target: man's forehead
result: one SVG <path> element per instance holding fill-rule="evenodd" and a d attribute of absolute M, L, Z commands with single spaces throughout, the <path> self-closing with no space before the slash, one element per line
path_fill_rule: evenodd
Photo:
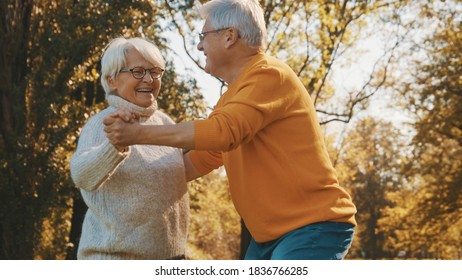
<path fill-rule="evenodd" d="M 203 25 L 202 31 L 206 30 L 208 28 L 212 27 L 210 21 L 207 19 L 206 19 Z"/>

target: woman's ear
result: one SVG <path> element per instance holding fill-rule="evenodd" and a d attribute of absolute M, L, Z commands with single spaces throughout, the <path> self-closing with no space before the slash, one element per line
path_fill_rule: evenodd
<path fill-rule="evenodd" d="M 107 77 L 107 81 L 110 89 L 112 93 L 113 92 L 116 92 L 117 88 L 117 81 L 115 80 L 111 77 Z"/>

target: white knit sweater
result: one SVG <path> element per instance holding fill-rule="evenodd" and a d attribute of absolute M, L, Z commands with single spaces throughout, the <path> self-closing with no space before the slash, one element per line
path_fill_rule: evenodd
<path fill-rule="evenodd" d="M 156 109 L 156 102 L 149 108 L 142 108 L 111 94 L 108 98 L 109 107 L 89 119 L 81 132 L 76 151 L 70 162 L 71 176 L 76 186 L 80 188 L 84 200 L 89 208 L 85 217 L 78 252 L 78 259 L 170 259 L 185 254 L 189 214 L 189 199 L 187 191 L 182 153 L 180 149 L 163 146 L 143 145 L 130 146 L 129 151 L 121 154 L 108 140 L 103 129 L 102 119 L 118 108 L 125 108 L 140 115 L 141 124 L 169 124 L 174 123 L 168 116 Z"/>

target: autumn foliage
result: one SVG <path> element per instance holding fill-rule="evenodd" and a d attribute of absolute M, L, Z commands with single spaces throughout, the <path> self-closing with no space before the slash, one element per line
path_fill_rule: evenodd
<path fill-rule="evenodd" d="M 325 131 L 330 153 L 342 185 L 351 193 L 358 208 L 358 227 L 348 259 L 462 259 L 461 241 L 462 237 L 462 60 L 462 6 L 459 1 L 354 1 L 348 0 L 262 1 L 270 42 L 266 51 L 286 62 L 292 67 L 311 94 Z M 128 1 L 24 1 L 4 0 L 0 5 L 0 259 L 74 259 L 85 207 L 69 176 L 69 159 L 75 149 L 80 129 L 89 117 L 105 107 L 103 90 L 99 84 L 99 62 L 104 46 L 115 36 L 143 36 L 157 43 L 168 63 L 159 100 L 159 106 L 177 122 L 206 117 L 207 105 L 192 72 L 203 70 L 201 56 L 196 47 L 200 21 L 191 0 L 165 1 L 132 0 Z M 191 200 L 191 221 L 188 246 L 188 259 L 239 259 L 241 224 L 230 197 L 224 170 L 219 170 L 189 184 Z M 184 41 L 184 48 L 197 70 L 181 73 L 173 63 L 174 53 L 166 31 L 177 33 Z M 336 83 L 339 69 L 354 71 L 359 62 L 373 59 L 371 65 L 353 87 Z M 380 54 L 373 58 L 364 55 L 360 42 L 381 33 L 384 40 L 375 42 Z M 397 120 L 375 108 L 378 102 L 386 110 L 400 113 L 404 118 Z"/>

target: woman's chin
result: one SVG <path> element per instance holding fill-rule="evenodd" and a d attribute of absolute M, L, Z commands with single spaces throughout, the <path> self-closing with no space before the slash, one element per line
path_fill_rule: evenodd
<path fill-rule="evenodd" d="M 153 103 L 155 99 L 153 95 L 151 94 L 148 96 L 140 96 L 136 99 L 136 103 L 135 104 L 142 107 L 150 107 Z"/>

